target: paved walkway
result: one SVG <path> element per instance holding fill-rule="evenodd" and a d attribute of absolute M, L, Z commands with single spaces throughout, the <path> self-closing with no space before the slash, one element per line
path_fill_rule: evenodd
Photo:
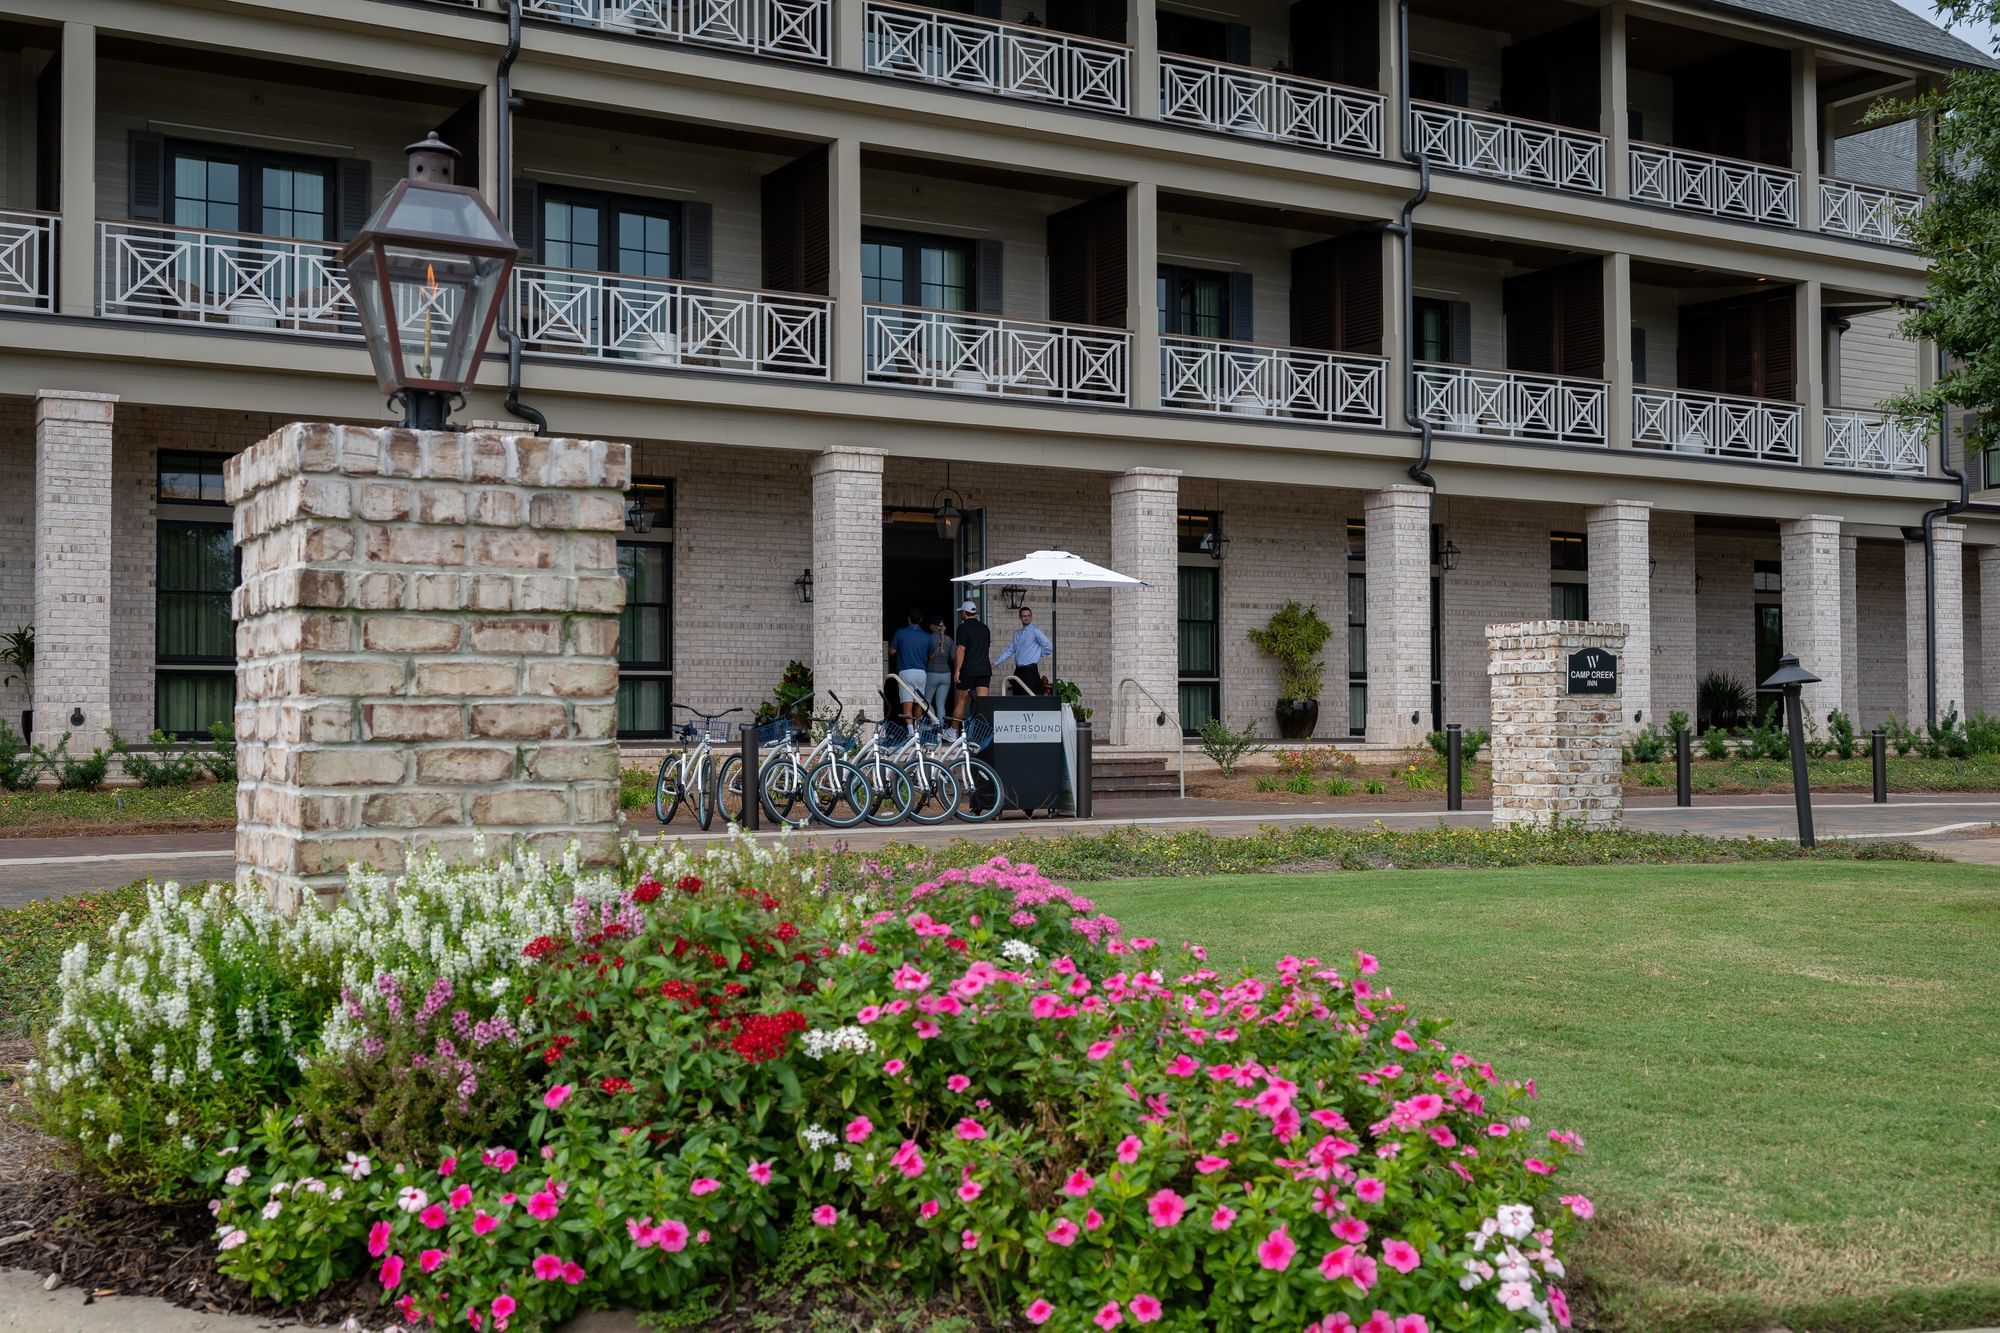
<path fill-rule="evenodd" d="M 1248 834 L 1260 826 L 1363 825 L 1379 821 L 1391 827 L 1486 826 L 1486 802 L 1470 802 L 1464 812 L 1446 813 L 1439 802 L 1353 806 L 1340 809 L 1243 801 L 1138 797 L 1099 800 L 1096 820 L 1007 818 L 985 825 L 918 826 L 788 835 L 864 851 L 893 842 L 944 844 L 959 839 L 977 842 L 1022 836 L 1053 836 L 1127 826 L 1161 833 L 1196 828 L 1227 837 Z M 201 833 L 0 840 L 0 907 L 18 906 L 42 898 L 114 887 L 148 875 L 193 883 L 233 875 L 233 834 L 226 830 Z M 1819 839 L 1906 838 L 1961 860 L 2000 867 L 2000 794 L 1959 794 L 1899 797 L 1879 807 L 1862 795 L 1828 795 L 1814 801 L 1816 831 Z M 1790 795 L 1713 797 L 1684 810 L 1665 798 L 1641 797 L 1627 805 L 1627 827 L 1720 836 L 1796 837 L 1796 826 Z M 665 831 L 692 841 L 727 836 L 679 823 Z M 658 827 L 647 819 L 636 831 L 651 837 Z"/>

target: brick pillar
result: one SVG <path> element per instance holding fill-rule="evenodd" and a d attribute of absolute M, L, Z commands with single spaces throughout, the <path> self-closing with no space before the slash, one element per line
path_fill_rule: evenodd
<path fill-rule="evenodd" d="M 839 695 L 850 716 L 858 710 L 879 717 L 887 668 L 882 619 L 882 509 L 884 456 L 880 450 L 840 446 L 825 450 L 812 463 L 813 528 L 813 661 L 818 709 L 830 706 L 829 692 Z"/>
<path fill-rule="evenodd" d="M 1956 705 L 1961 721 L 1967 714 L 1964 684 L 1964 644 L 1962 524 L 1938 522 L 1933 527 L 1936 573 L 1935 597 L 1937 670 L 1936 677 L 1936 712 L 1939 720 Z M 1928 685 L 1926 643 L 1926 590 L 1924 545 L 1919 541 L 1905 542 L 1907 723 L 1920 729 L 1927 720 Z"/>
<path fill-rule="evenodd" d="M 34 563 L 35 666 L 32 674 L 33 742 L 54 746 L 66 732 L 71 733 L 70 754 L 85 756 L 107 741 L 105 729 L 111 722 L 112 456 L 115 395 L 42 389 L 36 396 Z"/>
<path fill-rule="evenodd" d="M 1996 668 L 2000 668 L 2000 546 L 1988 546 L 1978 549 L 1978 571 L 1980 592 L 1981 660 L 1980 673 L 1985 692 L 1985 708 L 1988 713 L 2000 714 L 2000 675 L 1996 675 Z"/>
<path fill-rule="evenodd" d="M 1431 706 L 1431 596 L 1430 495 L 1422 486 L 1395 484 L 1367 496 L 1364 507 L 1367 563 L 1366 592 L 1367 695 L 1366 738 L 1369 742 L 1408 746 L 1420 742 L 1427 732 Z"/>
<path fill-rule="evenodd" d="M 1172 717 L 1178 714 L 1178 471 L 1134 467 L 1111 482 L 1111 568 L 1146 582 L 1145 588 L 1114 590 L 1111 594 L 1112 689 L 1119 706 L 1109 714 L 1111 744 L 1149 747 L 1180 744 L 1181 736 L 1170 724 L 1163 729 L 1155 721 L 1163 709 Z M 1122 682 L 1129 677 L 1150 692 L 1152 699 Z"/>
<path fill-rule="evenodd" d="M 1621 500 L 1587 510 L 1590 615 L 1594 620 L 1619 623 L 1626 627 L 1625 652 L 1620 666 L 1624 727 L 1632 732 L 1648 724 L 1666 725 L 1664 717 L 1654 717 L 1652 693 L 1652 633 L 1650 528 L 1651 502 Z"/>
<path fill-rule="evenodd" d="M 1841 656 L 1841 676 L 1840 707 L 1855 727 L 1860 728 L 1859 628 L 1857 566 L 1858 554 L 1858 538 L 1843 535 L 1840 540 Z"/>
<path fill-rule="evenodd" d="M 1601 648 L 1620 658 L 1620 685 L 1630 658 L 1623 627 L 1612 623 L 1545 620 L 1487 626 L 1492 704 L 1492 813 L 1495 826 L 1548 825 L 1558 821 L 1616 827 L 1622 816 L 1621 719 L 1630 714 L 1619 694 L 1568 694 L 1569 655 L 1584 648 Z"/>
<path fill-rule="evenodd" d="M 1824 733 L 1828 711 L 1843 706 L 1845 655 L 1840 517 L 1825 515 L 1810 515 L 1779 522 L 1783 584 L 1781 613 L 1785 651 L 1796 655 L 1804 668 L 1821 677 L 1820 683 L 1806 686 L 1802 692 L 1804 712 Z"/>
<path fill-rule="evenodd" d="M 618 794 L 615 732 L 618 618 L 625 598 L 615 553 L 631 459 L 628 445 L 516 435 L 291 424 L 229 461 L 225 470 L 244 576 L 233 606 L 237 622 L 238 882 L 260 882 L 286 910 L 306 892 L 338 892 L 350 860 L 394 873 L 425 848 L 462 859 L 482 829 L 493 853 L 523 843 L 553 858 L 575 837 L 588 865 L 616 861 Z"/>

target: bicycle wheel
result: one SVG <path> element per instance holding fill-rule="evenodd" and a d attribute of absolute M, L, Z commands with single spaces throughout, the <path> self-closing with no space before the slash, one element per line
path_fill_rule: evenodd
<path fill-rule="evenodd" d="M 745 795 L 742 775 L 743 763 L 740 755 L 729 755 L 723 759 L 716 772 L 713 805 L 726 824 L 742 824 L 745 806 Z"/>
<path fill-rule="evenodd" d="M 922 825 L 935 825 L 951 819 L 959 803 L 959 784 L 951 769 L 926 760 L 908 768 L 917 787 L 917 795 L 909 813 L 911 819 Z"/>
<path fill-rule="evenodd" d="M 1004 790 L 997 772 L 983 760 L 969 757 L 961 761 L 964 771 L 959 777 L 958 801 L 954 812 L 959 819 L 969 822 L 986 822 L 999 817 L 1004 805 Z"/>
<path fill-rule="evenodd" d="M 693 763 L 693 787 L 688 796 L 700 830 L 706 831 L 711 828 L 716 807 L 715 788 L 715 764 L 712 753 L 704 748 Z"/>
<path fill-rule="evenodd" d="M 765 764 L 761 777 L 761 792 L 765 813 L 776 824 L 794 828 L 803 826 L 807 821 L 808 815 L 793 813 L 805 796 L 805 774 L 799 763 L 792 758 Z"/>
<path fill-rule="evenodd" d="M 655 810 L 658 821 L 664 825 L 670 823 L 686 798 L 678 754 L 669 754 L 662 759 L 656 780 L 655 793 Z"/>
<path fill-rule="evenodd" d="M 875 795 L 862 770 L 843 759 L 835 758 L 821 762 L 807 774 L 805 786 L 807 804 L 815 819 L 834 828 L 851 828 L 861 823 L 875 802 Z"/>
<path fill-rule="evenodd" d="M 865 815 L 868 824 L 887 827 L 898 823 L 909 814 L 917 795 L 916 785 L 905 768 L 886 760 L 877 760 L 864 767 L 875 796 Z"/>

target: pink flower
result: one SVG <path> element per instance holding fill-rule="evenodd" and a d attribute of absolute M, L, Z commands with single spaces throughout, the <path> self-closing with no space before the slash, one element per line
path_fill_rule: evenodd
<path fill-rule="evenodd" d="M 1148 1214 L 1156 1228 L 1167 1228 L 1177 1225 L 1186 1212 L 1186 1200 L 1172 1190 L 1163 1188 L 1150 1197 L 1147 1203 Z"/>
<path fill-rule="evenodd" d="M 913 1024 L 913 1030 L 920 1039 L 929 1040 L 935 1038 L 940 1035 L 942 1030 L 940 1025 L 930 1019 L 918 1019 Z"/>
<path fill-rule="evenodd" d="M 1346 1245 L 1324 1254 L 1318 1267 L 1323 1278 L 1328 1281 L 1336 1281 L 1348 1274 L 1354 1252 L 1352 1245 Z"/>
<path fill-rule="evenodd" d="M 900 1074 L 906 1067 L 905 1062 L 900 1058 L 892 1058 L 883 1064 L 883 1072 L 892 1077 Z"/>
<path fill-rule="evenodd" d="M 850 1121 L 845 1130 L 845 1140 L 851 1144 L 858 1144 L 866 1141 L 873 1131 L 874 1127 L 871 1120 L 865 1114 Z"/>
<path fill-rule="evenodd" d="M 696 1243 L 705 1245 L 709 1243 L 712 1237 L 711 1232 L 705 1228 L 697 1232 L 695 1236 Z"/>
<path fill-rule="evenodd" d="M 1080 1169 L 1073 1172 L 1061 1188 L 1061 1192 L 1069 1197 L 1078 1198 L 1088 1195 L 1095 1183 L 1091 1176 Z"/>
<path fill-rule="evenodd" d="M 454 1156 L 443 1159 L 439 1165 L 438 1172 L 440 1177 L 450 1177 L 455 1171 L 458 1159 Z"/>
<path fill-rule="evenodd" d="M 1364 952 L 1357 951 L 1356 955 L 1358 970 L 1362 975 L 1371 975 L 1377 973 L 1379 966 L 1378 960 L 1373 956 Z"/>
<path fill-rule="evenodd" d="M 1119 1305 L 1116 1301 L 1107 1301 L 1097 1312 L 1093 1317 L 1092 1322 L 1102 1329 L 1109 1329 L 1122 1323 L 1122 1316 Z"/>
<path fill-rule="evenodd" d="M 1340 1239 L 1351 1244 L 1357 1244 L 1366 1239 L 1369 1231 L 1367 1224 L 1352 1216 L 1345 1216 L 1336 1221 L 1330 1229 Z"/>
<path fill-rule="evenodd" d="M 1046 1322 L 1055 1312 L 1055 1307 L 1045 1299 L 1037 1298 L 1024 1310 L 1024 1316 L 1031 1324 L 1040 1325 Z"/>
<path fill-rule="evenodd" d="M 1053 1244 L 1064 1247 L 1072 1246 L 1080 1233 L 1075 1222 L 1066 1218 L 1059 1220 L 1045 1232 L 1046 1238 Z"/>
<path fill-rule="evenodd" d="M 1290 1237 L 1284 1224 L 1280 1224 L 1276 1229 L 1272 1230 L 1257 1248 L 1258 1259 L 1262 1267 L 1276 1271 L 1282 1271 L 1288 1268 L 1297 1251 L 1296 1242 Z"/>
<path fill-rule="evenodd" d="M 433 1230 L 440 1229 L 447 1225 L 449 1218 L 448 1211 L 440 1204 L 431 1204 L 423 1210 L 419 1217 L 419 1221 L 426 1227 Z"/>
<path fill-rule="evenodd" d="M 689 1229 L 683 1222 L 668 1218 L 657 1227 L 656 1242 L 659 1248 L 669 1252 L 679 1252 L 685 1248 L 689 1237 Z"/>
<path fill-rule="evenodd" d="M 1356 1196 L 1363 1202 L 1372 1204 L 1382 1202 L 1386 1193 L 1386 1188 L 1381 1180 L 1370 1177 L 1362 1177 L 1355 1185 Z"/>
<path fill-rule="evenodd" d="M 1093 1232 L 1103 1226 L 1103 1218 L 1100 1212 L 1094 1208 L 1089 1208 L 1086 1212 L 1084 1223 L 1085 1232 Z"/>
<path fill-rule="evenodd" d="M 721 1188 L 721 1182 L 715 1178 L 701 1177 L 694 1180 L 690 1183 L 689 1192 L 692 1196 L 700 1197 L 716 1191 Z"/>
<path fill-rule="evenodd" d="M 1155 1322 L 1161 1318 L 1162 1306 L 1158 1299 L 1149 1294 L 1141 1293 L 1133 1296 L 1127 1304 L 1135 1322 L 1141 1324 Z"/>
<path fill-rule="evenodd" d="M 954 1128 L 954 1133 L 959 1139 L 969 1141 L 986 1139 L 988 1135 L 984 1127 L 976 1120 L 969 1118 L 962 1118 Z"/>
<path fill-rule="evenodd" d="M 1554 1169 L 1551 1165 L 1538 1159 L 1530 1158 L 1525 1160 L 1523 1164 L 1526 1170 L 1535 1174 L 1545 1176 L 1552 1174 Z"/>
<path fill-rule="evenodd" d="M 567 1261 L 561 1267 L 561 1279 L 567 1285 L 575 1286 L 580 1284 L 584 1281 L 586 1276 L 585 1271 L 581 1266 L 573 1261 Z"/>
<path fill-rule="evenodd" d="M 926 1220 L 936 1216 L 942 1207 L 938 1200 L 925 1200 L 919 1207 L 919 1216 Z"/>
<path fill-rule="evenodd" d="M 550 1110 L 555 1110 L 560 1108 L 573 1092 L 572 1085 L 559 1084 L 550 1088 L 545 1092 L 543 1100 L 546 1108 Z"/>
<path fill-rule="evenodd" d="M 1413 1053 L 1419 1050 L 1418 1042 L 1406 1031 L 1399 1029 L 1391 1036 L 1390 1043 L 1397 1050 Z"/>
<path fill-rule="evenodd" d="M 815 1225 L 822 1226 L 833 1226 L 838 1220 L 838 1211 L 830 1205 L 823 1204 L 815 1208 L 812 1214 L 812 1219 Z"/>
<path fill-rule="evenodd" d="M 1492 1122 L 1486 1128 L 1486 1132 L 1489 1137 L 1499 1138 L 1508 1136 L 1511 1131 L 1509 1126 L 1502 1122 Z"/>
<path fill-rule="evenodd" d="M 483 1236 L 489 1233 L 499 1225 L 498 1219 L 482 1210 L 476 1210 L 473 1228 L 476 1236 Z"/>
<path fill-rule="evenodd" d="M 1569 1208 L 1576 1217 L 1583 1220 L 1590 1220 L 1594 1215 L 1594 1206 L 1591 1200 L 1581 1195 L 1560 1195 L 1560 1202 Z"/>
<path fill-rule="evenodd" d="M 419 1266 L 421 1271 L 426 1274 L 432 1273 L 443 1263 L 447 1256 L 446 1250 L 434 1248 L 422 1250 L 419 1257 Z"/>
<path fill-rule="evenodd" d="M 1372 1313 L 1369 1319 L 1359 1326 L 1358 1333 L 1394 1333 L 1393 1324 L 1390 1316 L 1384 1311 L 1378 1309 Z"/>
<path fill-rule="evenodd" d="M 472 1202 L 473 1192 L 469 1186 L 461 1185 L 452 1191 L 448 1199 L 450 1207 L 455 1210 L 464 1208 Z"/>
<path fill-rule="evenodd" d="M 748 1175 L 753 1182 L 760 1186 L 765 1186 L 770 1184 L 773 1172 L 773 1161 L 758 1162 L 753 1159 L 746 1169 Z"/>
<path fill-rule="evenodd" d="M 558 1212 L 558 1202 L 556 1196 L 551 1192 L 544 1190 L 536 1193 L 529 1199 L 527 1210 L 536 1220 L 547 1221 L 554 1219 Z"/>
<path fill-rule="evenodd" d="M 1382 1260 L 1400 1273 L 1406 1275 L 1421 1265 L 1421 1255 L 1416 1249 L 1405 1241 L 1398 1239 L 1392 1239 L 1383 1244 Z"/>
<path fill-rule="evenodd" d="M 1227 1170 L 1230 1165 L 1229 1159 L 1213 1155 L 1205 1155 L 1197 1159 L 1195 1167 L 1198 1174 L 1207 1175 Z"/>
<path fill-rule="evenodd" d="M 659 1238 L 659 1228 L 651 1223 L 650 1218 L 642 1219 L 627 1218 L 627 1234 L 637 1247 L 642 1249 L 650 1247 L 657 1243 Z"/>
<path fill-rule="evenodd" d="M 1354 1280 L 1361 1291 L 1365 1292 L 1374 1286 L 1377 1280 L 1378 1270 L 1375 1260 L 1365 1254 L 1357 1252 L 1351 1258 L 1348 1267 L 1348 1276 Z"/>
<path fill-rule="evenodd" d="M 1116 1155 L 1118 1161 L 1125 1164 L 1133 1164 L 1137 1162 L 1141 1148 L 1141 1142 L 1136 1136 L 1128 1135 L 1117 1144 Z"/>
<path fill-rule="evenodd" d="M 535 1277 L 540 1280 L 546 1281 L 558 1279 L 562 1275 L 563 1261 L 557 1256 L 545 1253 L 536 1255 L 532 1262 L 532 1270 Z"/>
<path fill-rule="evenodd" d="M 391 1253 L 383 1261 L 378 1274 L 378 1279 L 385 1290 L 393 1290 L 401 1283 L 404 1267 L 404 1260 L 398 1255 Z"/>
<path fill-rule="evenodd" d="M 922 1175 L 925 1169 L 925 1162 L 916 1143 L 911 1140 L 905 1140 L 891 1156 L 891 1163 L 907 1178 L 913 1179 Z"/>
<path fill-rule="evenodd" d="M 1550 1308 L 1560 1326 L 1564 1328 L 1571 1328 L 1571 1317 L 1566 1295 L 1561 1289 L 1550 1286 L 1548 1290 L 1548 1300 Z"/>
<path fill-rule="evenodd" d="M 1394 1333 L 1429 1333 L 1429 1325 L 1424 1315 L 1410 1314 L 1397 1319 L 1394 1326 Z"/>
<path fill-rule="evenodd" d="M 368 1252 L 371 1257 L 380 1257 L 387 1252 L 392 1234 L 391 1224 L 385 1221 L 378 1221 L 370 1229 L 368 1241 Z"/>
<path fill-rule="evenodd" d="M 1115 1049 L 1115 1043 L 1107 1040 L 1101 1040 L 1090 1045 L 1086 1052 L 1087 1058 L 1093 1061 L 1100 1061 L 1108 1057 Z"/>
<path fill-rule="evenodd" d="M 961 1246 L 964 1251 L 971 1251 L 976 1249 L 979 1241 L 979 1233 L 970 1229 L 964 1229 L 961 1233 Z"/>
<path fill-rule="evenodd" d="M 492 1313 L 498 1327 L 504 1328 L 506 1320 L 517 1310 L 517 1303 L 514 1298 L 508 1295 L 502 1294 L 494 1298 L 491 1307 Z"/>
<path fill-rule="evenodd" d="M 491 1165 L 502 1174 L 510 1173 L 519 1162 L 519 1154 L 511 1149 L 501 1149 L 493 1154 Z"/>
<path fill-rule="evenodd" d="M 957 1194 L 960 1199 L 967 1202 L 972 1202 L 977 1200 L 983 1192 L 982 1186 L 976 1181 L 968 1178 L 958 1187 Z"/>
<path fill-rule="evenodd" d="M 966 1092 L 971 1085 L 971 1080 L 963 1074 L 953 1074 L 946 1079 L 948 1091 L 957 1094 Z"/>
<path fill-rule="evenodd" d="M 1218 1205 L 1211 1216 L 1210 1225 L 1212 1229 L 1219 1232 L 1229 1230 L 1237 1216 L 1236 1212 L 1224 1205 Z"/>

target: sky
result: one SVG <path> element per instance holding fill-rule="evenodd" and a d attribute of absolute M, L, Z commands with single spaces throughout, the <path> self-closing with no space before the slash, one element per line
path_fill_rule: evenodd
<path fill-rule="evenodd" d="M 1984 51 L 1992 50 L 1991 33 L 1982 25 L 1960 23 L 1951 28 L 1955 35 Z M 1896 0 L 1905 8 L 1935 23 L 1938 21 L 1932 0 Z"/>

